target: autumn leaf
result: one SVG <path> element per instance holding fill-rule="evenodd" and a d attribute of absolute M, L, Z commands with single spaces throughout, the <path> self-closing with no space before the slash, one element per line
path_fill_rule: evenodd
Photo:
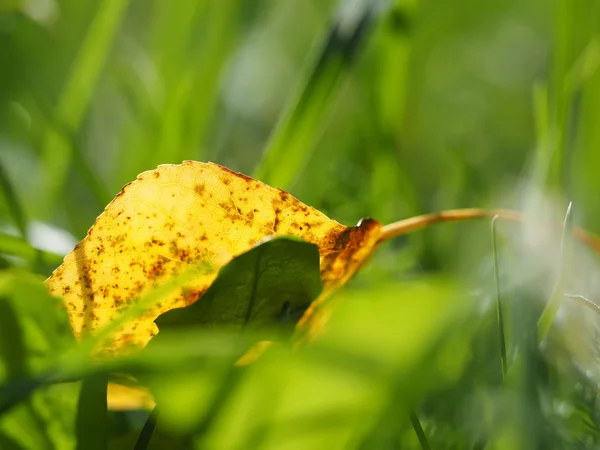
<path fill-rule="evenodd" d="M 75 336 L 81 338 L 109 324 L 155 287 L 172 279 L 189 267 L 200 264 L 206 267 L 192 282 L 164 297 L 143 315 L 128 323 L 113 335 L 105 350 L 118 351 L 128 346 L 143 348 L 157 331 L 154 320 L 163 313 L 172 309 L 184 307 L 199 300 L 212 284 L 220 268 L 268 236 L 295 236 L 319 247 L 321 278 L 324 294 L 346 282 L 369 256 L 377 243 L 381 230 L 380 222 L 370 219 L 363 220 L 355 227 L 343 226 L 315 209 L 305 205 L 287 193 L 213 163 L 187 161 L 179 165 L 163 165 L 139 175 L 136 180 L 125 186 L 99 217 L 83 239 L 46 282 L 51 293 L 63 298 Z"/>

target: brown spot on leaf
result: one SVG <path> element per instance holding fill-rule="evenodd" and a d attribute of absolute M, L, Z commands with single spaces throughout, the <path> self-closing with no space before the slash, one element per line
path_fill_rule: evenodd
<path fill-rule="evenodd" d="M 334 244 L 334 248 L 337 250 L 342 249 L 347 246 L 348 242 L 349 242 L 351 233 L 352 233 L 352 228 L 348 228 L 338 235 L 335 239 Z"/>
<path fill-rule="evenodd" d="M 181 295 L 185 304 L 188 305 L 196 301 L 203 295 L 206 290 L 206 289 L 197 290 L 193 289 L 183 288 L 181 291 Z"/>
<path fill-rule="evenodd" d="M 163 259 L 159 259 L 151 266 L 150 271 L 150 277 L 155 278 L 156 278 L 163 274 L 163 273 L 165 269 L 165 262 Z"/>
<path fill-rule="evenodd" d="M 235 172 L 223 166 L 215 165 L 217 164 L 211 164 L 214 166 L 218 167 L 220 171 L 224 173 L 224 174 L 233 175 L 233 176 L 241 179 L 249 183 L 250 183 L 256 180 L 248 176 L 238 172 Z M 228 180 L 231 177 L 227 177 Z"/>
<path fill-rule="evenodd" d="M 194 190 L 196 193 L 197 194 L 202 196 L 205 192 L 205 184 L 203 183 L 199 183 L 195 185 Z"/>
<path fill-rule="evenodd" d="M 290 194 L 285 191 L 281 190 L 282 189 L 277 189 L 282 203 L 288 203 L 290 198 L 291 198 Z"/>

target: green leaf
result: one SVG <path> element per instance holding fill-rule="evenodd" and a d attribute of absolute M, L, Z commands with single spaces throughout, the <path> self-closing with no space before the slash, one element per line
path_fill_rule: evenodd
<path fill-rule="evenodd" d="M 237 257 L 221 270 L 216 280 L 200 300 L 185 308 L 172 310 L 162 315 L 155 321 L 162 333 L 171 329 L 191 327 L 205 327 L 214 328 L 220 326 L 231 329 L 260 329 L 264 327 L 289 323 L 291 319 L 299 318 L 298 310 L 304 310 L 318 295 L 322 289 L 319 267 L 319 252 L 317 246 L 299 240 L 288 238 L 276 238 L 268 241 Z M 273 335 L 262 337 L 266 339 L 273 338 Z"/>

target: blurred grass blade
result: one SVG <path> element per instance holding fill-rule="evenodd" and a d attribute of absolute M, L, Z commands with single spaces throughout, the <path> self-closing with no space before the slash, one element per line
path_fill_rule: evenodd
<path fill-rule="evenodd" d="M 561 245 L 558 278 L 552 294 L 538 321 L 538 342 L 542 342 L 550 329 L 553 323 L 561 303 L 565 295 L 565 288 L 569 278 L 572 256 L 572 232 L 573 228 L 572 205 L 570 202 L 565 217 Z"/>
<path fill-rule="evenodd" d="M 596 37 L 590 41 L 584 49 L 581 54 L 572 66 L 566 76 L 564 88 L 567 94 L 571 95 L 582 88 L 585 83 L 593 76 L 594 76 L 600 66 L 600 37 Z"/>
<path fill-rule="evenodd" d="M 91 166 L 80 149 L 76 148 L 73 153 L 75 167 L 77 168 L 79 175 L 85 182 L 97 204 L 99 209 L 102 210 L 105 206 L 109 204 L 113 197 L 100 179 L 95 171 Z"/>
<path fill-rule="evenodd" d="M 552 124 L 551 158 L 547 180 L 549 187 L 558 188 L 562 186 L 562 178 L 564 167 L 565 149 L 565 137 L 568 118 L 568 112 L 570 100 L 570 94 L 564 87 L 570 59 L 570 43 L 573 36 L 573 26 L 575 13 L 568 0 L 558 0 L 556 4 L 555 19 L 555 31 L 553 71 L 550 85 Z"/>
<path fill-rule="evenodd" d="M 421 445 L 422 450 L 430 450 L 431 448 L 429 445 L 427 438 L 419 420 L 414 410 L 411 409 L 409 412 L 409 415 L 412 425 Z"/>
<path fill-rule="evenodd" d="M 158 416 L 158 411 L 156 407 L 155 407 L 150 414 L 140 433 L 139 437 L 133 450 L 146 450 L 149 446 L 152 435 L 155 429 Z"/>
<path fill-rule="evenodd" d="M 4 377 L 7 379 L 17 379 L 27 372 L 27 367 L 26 354 L 24 340 L 24 332 L 19 322 L 19 319 L 10 302 L 4 295 L 0 297 L 0 364 L 4 369 Z M 1 393 L 0 397 L 3 397 Z"/>
<path fill-rule="evenodd" d="M 9 211 L 12 216 L 16 226 L 21 234 L 23 238 L 27 239 L 27 221 L 25 215 L 15 191 L 6 171 L 3 164 L 0 161 L 0 184 L 6 200 Z"/>
<path fill-rule="evenodd" d="M 34 378 L 23 380 L 19 379 L 6 385 L 0 386 L 0 416 L 8 413 L 18 404 L 27 400 L 37 389 L 53 382 L 46 378 Z"/>
<path fill-rule="evenodd" d="M 548 175 L 550 163 L 552 159 L 550 139 L 550 120 L 548 100 L 548 86 L 543 83 L 536 83 L 533 88 L 533 112 L 535 124 L 536 138 L 536 144 L 535 159 L 532 176 L 533 182 L 540 186 L 543 186 Z"/>
<path fill-rule="evenodd" d="M 71 132 L 79 127 L 87 109 L 101 71 L 115 36 L 125 9 L 129 2 L 128 0 L 112 0 L 99 3 L 98 9 L 87 34 L 84 38 L 58 101 L 55 114 L 60 122 L 64 122 Z M 46 173 L 46 207 L 50 208 L 54 205 L 62 187 L 71 161 L 72 153 L 72 144 L 63 133 L 53 127 L 48 128 L 42 144 L 42 151 Z"/>
<path fill-rule="evenodd" d="M 496 234 L 496 225 L 499 215 L 495 215 L 491 222 L 492 244 L 493 248 L 494 268 L 494 272 L 496 295 L 497 319 L 499 338 L 500 353 L 502 377 L 506 377 L 507 369 L 506 343 L 504 329 L 503 310 L 500 291 L 499 271 L 499 267 Z"/>
<path fill-rule="evenodd" d="M 177 162 L 188 159 L 208 160 L 206 146 L 202 145 L 205 141 L 219 96 L 219 86 L 223 69 L 240 37 L 241 26 L 240 21 L 242 14 L 244 0 L 228 0 L 224 2 L 206 2 L 208 9 L 207 13 L 206 34 L 205 44 L 202 50 L 202 56 L 197 60 L 202 62 L 196 70 L 197 75 L 189 101 L 189 120 L 196 130 L 194 134 L 187 134 L 186 139 L 180 147 L 181 154 L 176 154 Z"/>
<path fill-rule="evenodd" d="M 202 419 L 200 423 L 196 428 L 195 437 L 197 441 L 202 442 L 211 429 L 218 420 L 220 415 L 228 405 L 228 403 L 235 393 L 238 387 L 244 373 L 244 369 L 237 366 L 230 366 L 222 376 L 222 380 L 219 386 L 215 391 L 212 399 L 206 408 Z M 205 448 L 200 445 L 195 448 Z"/>
<path fill-rule="evenodd" d="M 33 247 L 27 242 L 21 238 L 3 233 L 0 233 L 0 253 L 22 258 L 33 264 L 34 263 L 40 263 L 45 266 L 52 267 L 60 265 L 63 260 L 62 256 L 54 253 L 37 249 Z"/>
<path fill-rule="evenodd" d="M 73 163 L 77 170 L 80 177 L 86 182 L 87 186 L 97 202 L 99 209 L 103 208 L 111 201 L 113 197 L 98 176 L 96 172 L 90 165 L 82 151 L 79 145 L 75 144 L 78 138 L 77 133 L 60 117 L 53 112 L 53 108 L 40 95 L 36 95 L 32 100 L 43 119 L 47 127 L 54 130 L 57 135 L 61 135 L 63 140 L 68 143 L 72 152 Z"/>
<path fill-rule="evenodd" d="M 334 100 L 361 46 L 369 36 L 368 32 L 375 16 L 373 4 L 365 6 L 362 12 L 353 17 L 340 14 L 337 19 L 331 26 L 329 33 L 316 59 L 306 74 L 305 80 L 298 96 L 292 99 L 275 130 L 273 131 L 261 162 L 253 176 L 270 185 L 286 189 L 302 171 L 310 156 L 326 124 Z"/>
<path fill-rule="evenodd" d="M 574 300 L 580 304 L 587 307 L 588 308 L 597 314 L 600 314 L 600 306 L 585 297 L 581 295 L 579 295 L 565 294 L 565 297 Z"/>
<path fill-rule="evenodd" d="M 219 86 L 222 71 L 238 39 L 242 10 L 239 0 L 229 0 L 222 2 L 208 2 L 202 1 L 183 2 L 179 12 L 168 3 L 158 5 L 161 16 L 157 15 L 158 21 L 156 35 L 158 50 L 156 57 L 161 65 L 165 86 L 176 86 L 166 91 L 165 111 L 161 118 L 158 138 L 150 166 L 171 162 L 178 163 L 187 159 L 207 160 L 206 155 L 200 144 L 204 143 L 219 95 Z M 202 38 L 199 51 L 195 51 L 191 63 L 188 56 L 189 48 L 194 45 L 194 35 L 197 29 L 202 29 Z M 179 39 L 172 38 L 174 31 Z M 201 16 L 205 20 L 197 20 Z"/>
<path fill-rule="evenodd" d="M 585 84 L 596 72 L 600 64 L 600 46 L 597 34 L 597 25 L 586 30 L 588 14 L 586 7 L 574 8 L 571 2 L 567 0 L 560 0 L 556 2 L 555 19 L 555 39 L 553 53 L 554 64 L 550 88 L 551 100 L 552 134 L 551 149 L 552 159 L 549 166 L 548 183 L 549 187 L 571 189 L 568 178 L 571 170 L 571 162 L 577 131 L 581 122 L 578 118 L 582 93 Z M 589 38 L 584 46 L 579 44 L 583 32 L 588 34 Z"/>
<path fill-rule="evenodd" d="M 79 399 L 76 425 L 77 443 L 77 450 L 106 450 L 108 445 L 107 422 L 107 388 L 108 376 L 105 374 L 96 374 L 88 377 L 83 380 Z"/>

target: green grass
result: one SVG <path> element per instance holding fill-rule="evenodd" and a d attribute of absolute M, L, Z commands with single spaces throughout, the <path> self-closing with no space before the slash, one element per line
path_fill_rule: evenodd
<path fill-rule="evenodd" d="M 599 233 L 600 101 L 600 6 L 596 0 L 389 2 L 312 1 L 91 1 L 57 0 L 52 15 L 18 1 L 0 4 L 0 55 L 7 55 L 0 78 L 0 449 L 76 448 L 345 449 L 467 449 L 598 448 L 600 441 L 598 315 L 582 298 L 600 302 L 597 256 L 568 237 L 573 225 Z M 369 215 L 386 223 L 423 213 L 463 207 L 520 209 L 529 217 L 523 224 L 488 222 L 444 224 L 384 243 L 348 286 L 336 294 L 331 321 L 319 340 L 300 350 L 282 341 L 247 368 L 232 365 L 262 335 L 253 331 L 241 336 L 220 328 L 167 333 L 141 354 L 97 364 L 88 357 L 101 335 L 76 345 L 61 305 L 49 297 L 42 282 L 60 262 L 54 236 L 32 233 L 42 221 L 81 239 L 106 204 L 140 172 L 186 159 L 211 160 L 283 189 L 348 226 Z M 107 411 L 103 402 L 106 379 L 136 379 L 150 389 L 159 407 L 148 423 L 149 411 Z M 152 292 L 145 301 L 148 305 L 189 276 L 193 271 Z M 572 201 L 562 233 L 558 224 Z"/>

